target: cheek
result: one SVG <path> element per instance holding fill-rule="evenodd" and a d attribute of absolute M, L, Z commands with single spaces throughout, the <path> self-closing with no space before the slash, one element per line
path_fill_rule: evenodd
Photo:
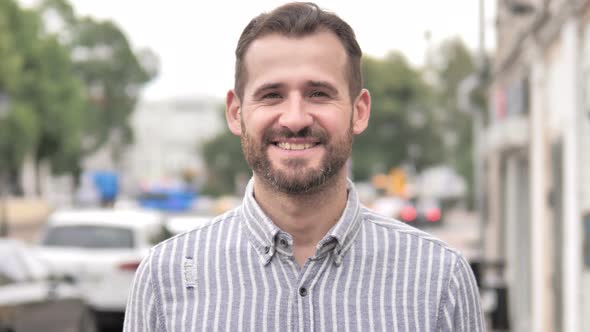
<path fill-rule="evenodd" d="M 246 131 L 249 136 L 261 136 L 264 132 L 270 128 L 272 128 L 276 121 L 274 118 L 277 117 L 270 114 L 264 114 L 264 112 L 257 112 L 255 111 L 252 115 L 242 120 L 242 129 Z"/>
<path fill-rule="evenodd" d="M 331 136 L 337 136 L 345 133 L 349 131 L 351 126 L 351 122 L 348 116 L 344 117 L 340 116 L 338 117 L 322 117 L 318 118 L 317 124 L 327 131 Z"/>

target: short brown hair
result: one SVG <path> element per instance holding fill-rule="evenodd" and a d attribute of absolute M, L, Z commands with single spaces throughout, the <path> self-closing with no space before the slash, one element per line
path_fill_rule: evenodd
<path fill-rule="evenodd" d="M 247 79 L 247 74 L 244 62 L 245 53 L 253 41 L 268 34 L 277 33 L 287 36 L 301 37 L 314 33 L 323 28 L 335 34 L 341 42 L 347 52 L 348 60 L 348 72 L 347 74 L 350 97 L 353 101 L 363 87 L 361 68 L 361 61 L 362 51 L 356 40 L 354 32 L 350 26 L 335 14 L 325 11 L 315 4 L 310 2 L 293 2 L 281 6 L 268 13 L 263 13 L 251 20 L 242 32 L 236 48 L 235 77 L 234 89 L 239 98 L 243 98 L 245 83 Z"/>

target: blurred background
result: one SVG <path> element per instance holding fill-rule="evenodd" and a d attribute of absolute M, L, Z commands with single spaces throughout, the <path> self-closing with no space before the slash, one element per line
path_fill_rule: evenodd
<path fill-rule="evenodd" d="M 151 246 L 238 205 L 251 174 L 241 154 L 239 139 L 228 132 L 223 115 L 225 93 L 233 86 L 234 50 L 241 31 L 252 17 L 287 1 L 199 2 L 180 1 L 0 0 L 0 331 L 120 331 L 127 295 L 134 271 Z M 355 140 L 348 173 L 357 184 L 364 205 L 431 233 L 460 250 L 468 259 L 477 278 L 489 331 L 590 331 L 590 0 L 436 0 L 350 2 L 323 0 L 316 3 L 338 14 L 352 25 L 364 52 L 362 70 L 373 99 L 370 128 Z"/>

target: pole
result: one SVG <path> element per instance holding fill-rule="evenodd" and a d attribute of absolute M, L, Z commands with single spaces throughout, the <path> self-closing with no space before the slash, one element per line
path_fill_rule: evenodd
<path fill-rule="evenodd" d="M 479 38 L 478 42 L 479 54 L 480 60 L 481 60 L 485 61 L 486 57 L 485 50 L 485 15 L 484 0 L 480 0 L 479 3 Z M 480 66 L 486 65 L 484 64 L 480 64 Z"/>
<path fill-rule="evenodd" d="M 4 174 L 0 169 L 0 237 L 8 237 L 9 230 L 7 214 L 7 211 L 5 195 L 6 182 L 5 179 Z"/>
<path fill-rule="evenodd" d="M 459 109 L 470 114 L 472 121 L 472 125 L 473 189 L 473 196 L 476 222 L 479 226 L 480 260 L 485 260 L 486 235 L 485 232 L 485 219 L 483 211 L 484 187 L 482 178 L 484 165 L 483 161 L 482 140 L 482 134 L 484 127 L 484 110 L 473 102 L 471 95 L 477 89 L 484 86 L 487 75 L 487 59 L 485 51 L 485 24 L 484 0 L 479 0 L 479 42 L 476 63 L 477 66 L 476 71 L 466 78 L 462 80 L 458 87 L 457 98 Z"/>
<path fill-rule="evenodd" d="M 482 183 L 483 169 L 484 165 L 481 150 L 482 145 L 481 138 L 481 134 L 484 128 L 482 110 L 480 109 L 474 109 L 472 116 L 473 123 L 472 126 L 473 132 L 474 156 L 474 181 L 475 201 L 474 203 L 477 215 L 477 220 L 480 227 L 480 247 L 482 258 L 485 257 L 486 240 L 485 227 L 485 220 L 483 210 L 483 188 Z M 487 69 L 487 60 L 485 50 L 485 21 L 484 0 L 479 0 L 479 39 L 478 43 L 479 53 L 478 69 L 480 77 L 480 84 L 482 83 Z"/>
<path fill-rule="evenodd" d="M 563 87 L 565 94 L 564 100 L 561 104 L 565 130 L 563 134 L 563 215 L 563 260 L 562 264 L 563 272 L 563 324 L 562 331 L 567 332 L 580 331 L 580 313 L 585 311 L 580 310 L 581 298 L 581 277 L 583 269 L 581 262 L 583 261 L 582 252 L 583 243 L 581 234 L 583 233 L 579 199 L 580 188 L 579 177 L 579 136 L 578 131 L 580 100 L 579 78 L 580 68 L 580 55 L 579 51 L 581 47 L 579 33 L 581 25 L 576 13 L 571 16 L 562 28 L 562 43 L 563 53 L 566 57 L 566 71 L 568 76 L 564 81 Z"/>
<path fill-rule="evenodd" d="M 477 109 L 472 115 L 473 154 L 474 180 L 474 206 L 476 213 L 476 220 L 479 226 L 479 237 L 480 251 L 481 258 L 485 260 L 486 245 L 485 220 L 483 206 L 484 189 L 482 185 L 483 166 L 483 157 L 481 151 L 481 133 L 484 128 L 483 123 L 482 115 Z"/>
<path fill-rule="evenodd" d="M 457 101 L 460 110 L 467 113 L 471 116 L 472 124 L 472 147 L 473 189 L 473 200 L 475 212 L 475 221 L 478 226 L 479 230 L 478 240 L 480 247 L 479 259 L 483 262 L 485 259 L 486 248 L 485 219 L 483 208 L 484 193 L 483 178 L 484 172 L 482 134 L 484 127 L 484 110 L 473 102 L 472 93 L 479 88 L 484 87 L 487 79 L 487 59 L 485 51 L 485 22 L 484 1 L 480 0 L 478 9 L 479 13 L 479 41 L 476 63 L 476 71 L 460 82 L 457 92 Z"/>
<path fill-rule="evenodd" d="M 4 172 L 2 168 L 0 168 L 0 237 L 8 237 L 8 232 L 7 211 L 5 199 L 6 185 L 7 182 L 5 181 Z M 9 114 L 11 101 L 8 95 L 1 90 L 0 91 L 0 120 L 2 120 Z"/>

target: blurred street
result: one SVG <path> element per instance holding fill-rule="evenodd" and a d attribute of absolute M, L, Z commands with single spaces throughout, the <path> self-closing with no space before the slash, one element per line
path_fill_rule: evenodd
<path fill-rule="evenodd" d="M 474 212 L 470 212 L 462 209 L 453 209 L 446 212 L 444 222 L 439 226 L 423 227 L 422 230 L 429 233 L 442 240 L 463 253 L 467 258 L 476 257 L 478 253 L 479 239 L 479 225 L 477 224 Z M 25 200 L 13 199 L 7 201 L 7 218 L 9 221 L 9 233 L 10 237 L 15 238 L 29 242 L 37 241 L 40 233 L 51 211 L 50 206 L 41 200 Z"/>
<path fill-rule="evenodd" d="M 420 228 L 425 231 L 441 239 L 460 251 L 469 259 L 478 255 L 478 243 L 479 229 L 475 221 L 474 213 L 461 209 L 453 209 L 445 212 L 443 223 Z M 43 229 L 47 227 L 48 216 L 52 213 L 49 204 L 40 200 L 31 200 L 11 199 L 6 202 L 7 215 L 9 222 L 9 237 L 33 243 L 39 242 Z M 189 213 L 180 215 L 172 213 L 167 217 L 170 221 L 175 220 L 175 226 L 170 228 L 176 230 L 180 223 L 186 223 L 177 230 L 193 227 L 198 220 Z M 52 311 L 59 310 L 57 306 L 52 310 L 47 310 L 39 313 L 36 317 L 36 324 L 62 319 Z M 120 322 L 99 329 L 103 332 L 116 332 L 121 330 Z M 101 301 L 112 296 L 109 291 L 99 293 L 93 301 Z M 226 204 L 226 208 L 232 207 Z"/>
<path fill-rule="evenodd" d="M 247 17 L 272 8 L 273 2 L 147 2 L 59 0 L 0 0 L 0 291 L 0 331 L 31 332 L 52 324 L 53 331 L 120 331 L 131 281 L 140 263 L 154 245 L 238 206 L 253 171 L 244 157 L 240 137 L 227 127 L 225 108 L 228 89 L 235 87 L 235 44 Z M 546 0 L 364 1 L 317 0 L 318 6 L 341 14 L 353 27 L 363 53 L 359 63 L 363 87 L 370 91 L 370 119 L 365 130 L 354 137 L 351 154 L 340 163 L 354 183 L 362 203 L 382 215 L 422 229 L 452 246 L 465 255 L 477 281 L 489 331 L 544 332 L 590 332 L 590 29 L 590 0 Z M 311 145 L 284 143 L 284 150 L 318 157 L 315 137 Z M 312 116 L 307 128 L 326 129 L 326 143 L 336 131 Z M 268 93 L 280 108 L 282 90 Z M 269 152 L 282 142 L 264 142 Z M 313 95 L 328 98 L 326 91 L 314 91 Z"/>
<path fill-rule="evenodd" d="M 454 209 L 446 212 L 444 221 L 441 226 L 425 227 L 423 230 L 442 240 L 458 250 L 469 260 L 479 257 L 480 245 L 479 241 L 480 235 L 480 226 L 476 223 L 475 213 L 460 209 Z"/>

